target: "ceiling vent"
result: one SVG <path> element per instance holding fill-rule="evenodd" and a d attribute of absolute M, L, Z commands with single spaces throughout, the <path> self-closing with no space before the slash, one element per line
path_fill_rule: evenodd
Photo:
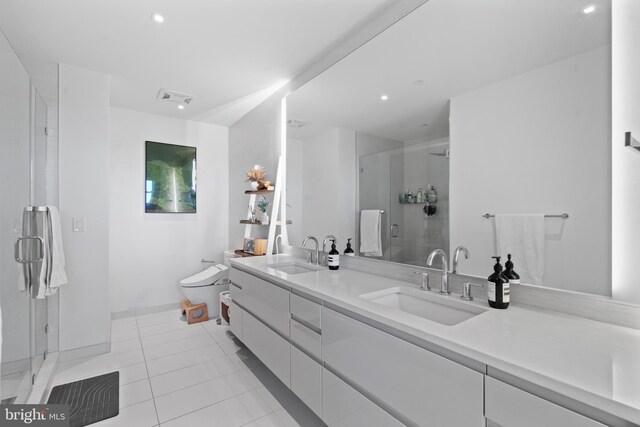
<path fill-rule="evenodd" d="M 288 126 L 292 127 L 293 128 L 300 128 L 306 125 L 308 123 L 298 120 L 292 119 L 288 119 L 287 122 Z"/>
<path fill-rule="evenodd" d="M 181 104 L 189 104 L 194 98 L 194 96 L 175 91 L 171 90 L 167 90 L 163 88 L 159 92 L 157 98 L 160 100 L 173 102 Z"/>

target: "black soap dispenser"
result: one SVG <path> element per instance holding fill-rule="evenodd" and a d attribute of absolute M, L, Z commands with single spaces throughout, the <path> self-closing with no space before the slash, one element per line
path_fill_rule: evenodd
<path fill-rule="evenodd" d="M 328 254 L 327 262 L 330 270 L 338 270 L 339 268 L 339 252 L 336 248 L 336 244 L 334 239 L 331 240 L 332 243 L 330 252 Z"/>
<path fill-rule="evenodd" d="M 505 268 L 504 275 L 508 280 L 510 285 L 513 284 L 520 284 L 520 277 L 513 269 L 514 265 L 512 261 L 511 260 L 512 255 L 508 253 L 508 259 L 506 263 L 505 264 Z"/>
<path fill-rule="evenodd" d="M 351 239 L 353 238 L 348 238 L 348 240 L 344 254 L 346 256 L 355 256 L 355 253 L 351 245 Z"/>
<path fill-rule="evenodd" d="M 510 300 L 509 292 L 510 292 L 508 279 L 504 276 L 502 267 L 499 256 L 491 257 L 497 260 L 494 266 L 494 271 L 488 278 L 488 303 L 493 308 L 500 309 L 504 309 L 508 308 Z"/>

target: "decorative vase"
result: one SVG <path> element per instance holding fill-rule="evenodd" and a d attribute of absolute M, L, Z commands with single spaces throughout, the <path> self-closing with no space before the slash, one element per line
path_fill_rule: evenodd
<path fill-rule="evenodd" d="M 259 218 L 258 218 L 262 225 L 263 224 L 269 224 L 269 217 L 267 213 L 265 212 L 261 212 Z"/>
<path fill-rule="evenodd" d="M 257 181 L 251 181 L 250 183 L 251 191 L 257 191 L 259 185 Z"/>

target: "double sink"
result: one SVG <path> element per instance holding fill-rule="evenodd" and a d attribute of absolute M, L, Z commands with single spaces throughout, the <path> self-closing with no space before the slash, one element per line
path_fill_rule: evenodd
<path fill-rule="evenodd" d="M 445 297 L 407 286 L 396 286 L 390 288 L 359 295 L 364 300 L 405 313 L 416 316 L 448 326 L 453 326 L 487 311 L 487 309 L 465 302 L 451 296 Z M 287 261 L 265 265 L 270 269 L 290 275 L 294 275 L 318 272 L 324 268 L 299 261 Z"/>

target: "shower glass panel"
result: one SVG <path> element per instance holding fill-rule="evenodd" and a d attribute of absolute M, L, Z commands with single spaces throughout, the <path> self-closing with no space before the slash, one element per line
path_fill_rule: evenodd
<path fill-rule="evenodd" d="M 25 401 L 31 389 L 31 379 L 32 375 L 31 358 L 32 302 L 29 297 L 18 289 L 18 271 L 14 256 L 14 243 L 21 233 L 21 221 L 23 208 L 30 203 L 31 180 L 30 97 L 30 81 L 26 72 L 4 38 L 0 36 L 0 94 L 2 110 L 0 117 L 0 194 L 2 198 L 0 205 L 0 308 L 2 312 L 2 349 L 0 371 L 1 379 L 0 388 L 2 402 L 11 402 L 20 403 Z"/>
<path fill-rule="evenodd" d="M 2 319 L 2 347 L 0 363 L 0 397 L 3 403 L 25 403 L 31 391 L 33 382 L 46 355 L 47 339 L 45 328 L 47 321 L 47 299 L 35 300 L 19 289 L 18 266 L 14 256 L 14 243 L 22 233 L 22 217 L 25 206 L 37 204 L 46 205 L 46 178 L 47 144 L 45 129 L 47 118 L 45 103 L 32 86 L 29 76 L 6 40 L 0 32 L 0 153 L 0 195 L 2 199 L 0 206 L 0 307 Z"/>
<path fill-rule="evenodd" d="M 360 209 L 382 209 L 386 212 L 382 217 L 382 238 L 383 256 L 378 258 L 400 263 L 424 266 L 429 253 L 435 249 L 442 249 L 449 254 L 449 159 L 448 142 L 438 141 L 434 143 L 421 143 L 361 156 L 359 160 L 359 197 Z M 432 186 L 438 199 L 431 202 L 415 202 L 415 197 L 420 189 L 426 193 Z M 414 197 L 414 203 L 406 203 L 400 196 L 408 190 Z"/>

